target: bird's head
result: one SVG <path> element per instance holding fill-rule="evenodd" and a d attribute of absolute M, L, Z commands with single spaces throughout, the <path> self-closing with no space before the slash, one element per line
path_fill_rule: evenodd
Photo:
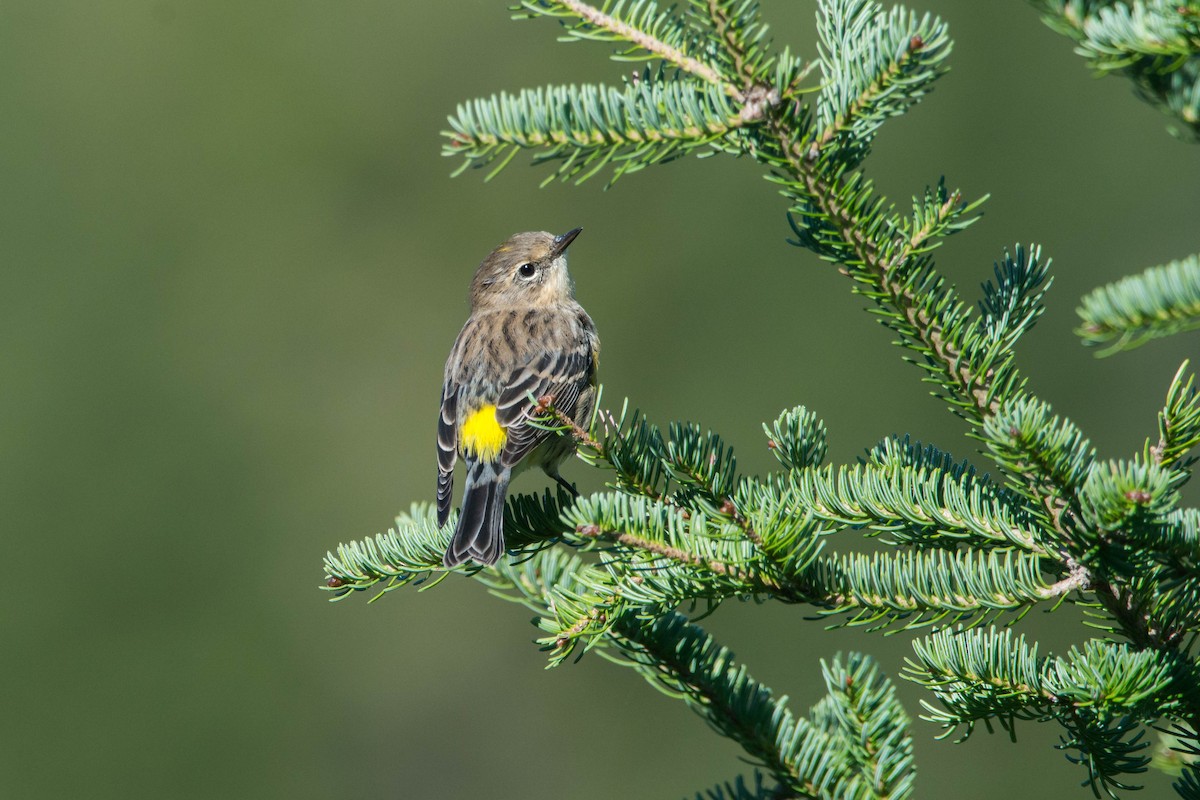
<path fill-rule="evenodd" d="M 567 269 L 566 249 L 583 229 L 576 228 L 560 235 L 539 231 L 514 234 L 490 253 L 479 266 L 471 285 L 471 304 L 473 310 L 493 307 L 550 305 L 567 301 L 573 297 L 573 288 Z"/>

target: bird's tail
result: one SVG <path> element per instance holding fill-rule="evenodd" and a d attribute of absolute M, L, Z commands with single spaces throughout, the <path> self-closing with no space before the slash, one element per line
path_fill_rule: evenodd
<path fill-rule="evenodd" d="M 474 462 L 467 470 L 462 507 L 454 535 L 444 557 L 444 565 L 449 569 L 472 559 L 483 565 L 495 564 L 504 552 L 503 523 L 506 493 L 511 474 L 510 469 L 488 462 Z"/>

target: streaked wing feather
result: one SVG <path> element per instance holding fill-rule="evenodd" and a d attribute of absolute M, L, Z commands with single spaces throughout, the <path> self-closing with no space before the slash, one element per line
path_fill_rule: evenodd
<path fill-rule="evenodd" d="M 528 365 L 512 375 L 497 402 L 497 419 L 503 425 L 508 425 L 523 415 L 528 395 L 532 393 L 535 398 L 539 397 L 539 389 L 551 381 L 556 373 L 555 368 L 562 355 L 547 351 L 533 364 Z"/>
<path fill-rule="evenodd" d="M 457 458 L 457 436 L 456 423 L 457 387 L 449 382 L 444 386 L 437 431 L 438 467 L 437 496 L 438 518 L 439 526 L 445 525 L 449 515 L 453 489 L 454 477 L 453 471 Z"/>
<path fill-rule="evenodd" d="M 507 440 L 500 459 L 507 466 L 515 465 L 549 436 L 558 434 L 529 425 L 528 420 L 534 405 L 528 398 L 531 394 L 535 400 L 546 395 L 554 395 L 554 407 L 569 416 L 573 416 L 579 394 L 586 381 L 592 357 L 586 342 L 569 351 L 546 354 L 536 362 L 518 371 L 508 383 L 497 403 L 497 420 L 507 428 Z"/>

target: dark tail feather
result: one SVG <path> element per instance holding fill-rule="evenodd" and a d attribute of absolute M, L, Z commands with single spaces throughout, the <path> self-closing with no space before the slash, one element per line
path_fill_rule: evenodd
<path fill-rule="evenodd" d="M 503 525 L 505 499 L 511 470 L 488 463 L 475 463 L 470 466 L 466 477 L 462 507 L 455 533 L 443 560 L 447 568 L 455 567 L 472 559 L 483 565 L 495 564 L 504 552 Z"/>
<path fill-rule="evenodd" d="M 453 471 L 446 472 L 439 469 L 436 494 L 438 515 L 438 528 L 444 527 L 449 517 L 453 487 Z"/>

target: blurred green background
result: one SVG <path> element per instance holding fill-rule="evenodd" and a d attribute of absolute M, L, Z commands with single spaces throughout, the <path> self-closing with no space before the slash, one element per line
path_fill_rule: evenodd
<path fill-rule="evenodd" d="M 435 414 L 443 359 L 465 317 L 468 278 L 486 252 L 514 230 L 586 228 L 571 253 L 578 294 L 600 326 L 607 402 L 628 396 L 657 420 L 695 419 L 725 434 L 749 473 L 771 468 L 759 423 L 800 402 L 822 414 L 831 432 L 831 459 L 848 462 L 887 433 L 906 433 L 968 456 L 975 449 L 832 267 L 787 244 L 783 202 L 749 160 L 683 161 L 630 176 L 605 193 L 601 183 L 536 189 L 544 173 L 518 161 L 490 184 L 476 171 L 451 181 L 438 136 L 455 104 L 470 97 L 550 82 L 612 82 L 630 66 L 609 63 L 604 46 L 556 45 L 553 22 L 510 22 L 503 0 L 419 4 L 379 0 L 110 0 L 7 0 L 0 8 L 0 229 L 7 263 L 0 275 L 0 467 L 7 580 L 0 655 L 4 679 L 0 794 L 11 797 L 679 797 L 749 769 L 689 711 L 597 657 L 547 673 L 527 613 L 456 577 L 432 591 L 331 604 L 318 589 L 325 550 L 384 529 L 410 501 L 433 499 Z M 1165 134 L 1166 117 L 1134 99 L 1126 82 L 1091 78 L 1080 59 L 1022 3 L 918 2 L 945 17 L 957 42 L 950 75 L 909 116 L 886 125 L 866 168 L 899 203 L 943 174 L 969 198 L 991 192 L 984 220 L 941 250 L 941 268 L 972 297 L 1005 246 L 1038 241 L 1055 260 L 1048 314 L 1020 348 L 1031 387 L 1082 426 L 1106 458 L 1131 454 L 1154 429 L 1154 416 L 1178 363 L 1198 353 L 1195 333 L 1099 362 L 1072 336 L 1077 298 L 1099 283 L 1197 250 L 1200 151 Z M 1058 730 L 1026 723 L 1018 744 L 981 732 L 964 745 L 933 741 L 934 727 L 917 721 L 918 793 L 925 798 L 1086 796 L 1081 772 L 1051 748 Z M 863 648 L 897 671 L 910 639 L 824 631 L 805 608 L 728 604 L 708 624 L 762 679 L 803 709 L 820 697 L 819 658 Z M 777 41 L 813 53 L 813 2 L 765 2 Z M 1083 635 L 1072 620 L 1035 614 L 1021 625 L 1058 651 Z M 567 476 L 595 487 L 597 476 L 569 463 Z M 920 693 L 904 685 L 905 703 L 915 717 Z"/>

